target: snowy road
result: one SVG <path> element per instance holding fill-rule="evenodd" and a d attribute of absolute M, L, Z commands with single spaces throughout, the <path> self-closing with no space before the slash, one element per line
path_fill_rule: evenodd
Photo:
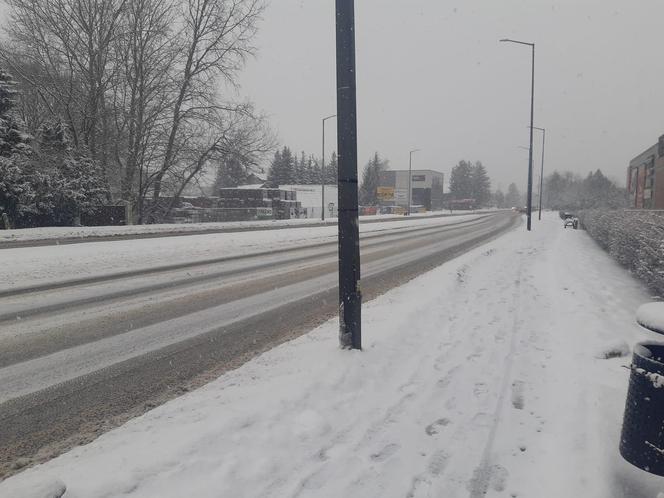
<path fill-rule="evenodd" d="M 14 497 L 31 490 L 67 490 L 66 498 L 230 497 L 469 498 L 662 498 L 664 480 L 628 466 L 617 452 L 628 374 L 629 359 L 605 353 L 628 350 L 637 341 L 660 337 L 637 327 L 633 319 L 636 308 L 650 297 L 643 287 L 606 256 L 583 231 L 564 230 L 554 216 L 535 225 L 532 233 L 516 229 L 368 303 L 364 309 L 363 352 L 339 351 L 336 344 L 337 320 L 331 320 L 311 332 L 275 348 L 196 391 L 169 402 L 86 445 L 0 483 L 0 497 Z"/>
<path fill-rule="evenodd" d="M 292 228 L 334 227 L 337 223 L 337 218 L 328 218 L 324 221 L 309 218 L 305 219 L 273 220 L 237 222 L 221 222 L 107 226 L 97 227 L 46 227 L 10 230 L 0 230 L 0 250 L 23 247 L 36 247 L 48 245 L 75 244 L 82 242 L 99 242 L 175 236 L 183 236 L 207 234 L 248 232 L 259 230 L 276 230 Z M 414 213 L 408 218 L 395 215 L 369 215 L 360 217 L 360 224 L 381 223 L 395 221 L 410 223 L 414 219 L 425 219 L 460 216 L 468 217 L 468 211 L 432 211 L 423 213 Z M 492 211 L 472 211 L 480 214 Z"/>
<path fill-rule="evenodd" d="M 222 235 L 194 236 L 188 242 L 185 238 L 72 245 L 55 251 L 46 247 L 3 251 L 3 255 L 15 254 L 15 263 L 4 269 L 13 277 L 4 280 L 0 295 L 0 475 L 33 459 L 44 460 L 79 442 L 90 440 L 104 430 L 246 361 L 250 357 L 312 328 L 334 314 L 336 299 L 336 242 L 331 227 L 295 231 L 301 238 L 294 242 L 285 231 L 273 232 L 260 243 L 261 233 L 241 234 L 216 249 L 223 257 L 210 258 Z M 510 213 L 375 224 L 362 232 L 363 291 L 369 299 L 508 229 L 518 219 Z"/>

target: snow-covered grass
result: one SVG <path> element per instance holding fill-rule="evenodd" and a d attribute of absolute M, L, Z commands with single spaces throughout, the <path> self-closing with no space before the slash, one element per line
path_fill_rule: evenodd
<path fill-rule="evenodd" d="M 286 228 L 279 230 L 262 230 L 228 233 L 215 233 L 177 237 L 119 240 L 101 242 L 48 246 L 8 248 L 1 251 L 3 263 L 0 267 L 0 290 L 24 286 L 36 285 L 75 278 L 101 275 L 165 265 L 252 254 L 337 240 L 337 226 L 332 224 L 328 226 L 320 226 L 305 228 Z M 413 217 L 405 221 L 390 221 L 362 224 L 360 228 L 360 234 L 428 226 L 442 226 L 476 219 L 481 215 L 466 215 L 449 217 Z"/>
<path fill-rule="evenodd" d="M 0 230 L 0 247 L 3 243 L 24 242 L 66 239 L 79 239 L 106 237 L 125 237 L 151 235 L 161 235 L 227 231 L 248 230 L 258 230 L 319 225 L 323 222 L 318 218 L 301 219 L 229 222 L 162 224 L 118 226 L 84 227 L 44 227 L 8 230 Z M 420 218 L 435 217 L 443 215 L 466 215 L 485 211 L 432 211 L 424 213 L 413 213 L 410 218 Z M 404 216 L 388 215 L 361 216 L 360 221 L 378 221 L 403 220 Z M 326 218 L 325 224 L 337 226 L 337 218 Z"/>
<path fill-rule="evenodd" d="M 15 497 L 31 487 L 67 486 L 66 498 L 101 497 L 231 497 L 419 497 L 654 498 L 664 489 L 663 480 L 632 468 L 618 456 L 618 440 L 628 377 L 627 358 L 597 354 L 607 350 L 656 336 L 636 326 L 633 313 L 649 296 L 640 285 L 606 255 L 583 231 L 564 230 L 558 219 L 549 215 L 528 234 L 522 227 L 364 305 L 363 352 L 338 350 L 336 319 L 304 336 L 278 347 L 196 391 L 165 404 L 86 445 L 0 483 L 0 496 Z"/>

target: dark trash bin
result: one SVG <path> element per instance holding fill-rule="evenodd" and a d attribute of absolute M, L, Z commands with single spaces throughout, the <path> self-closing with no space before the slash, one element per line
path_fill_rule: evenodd
<path fill-rule="evenodd" d="M 629 462 L 643 470 L 664 477 L 664 343 L 645 342 L 636 345 L 634 349 L 620 445 L 620 453 Z"/>

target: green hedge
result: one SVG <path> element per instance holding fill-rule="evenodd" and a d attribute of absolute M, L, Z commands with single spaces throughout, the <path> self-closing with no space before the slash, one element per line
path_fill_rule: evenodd
<path fill-rule="evenodd" d="M 579 218 L 582 226 L 596 242 L 612 256 L 618 262 L 629 270 L 659 296 L 664 296 L 664 211 L 630 210 L 588 210 L 579 213 Z"/>

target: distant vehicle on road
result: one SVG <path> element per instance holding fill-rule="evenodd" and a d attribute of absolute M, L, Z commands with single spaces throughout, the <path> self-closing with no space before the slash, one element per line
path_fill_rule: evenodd
<path fill-rule="evenodd" d="M 405 207 L 399 206 L 382 206 L 380 209 L 380 214 L 388 214 L 401 215 L 405 214 L 406 210 Z"/>
<path fill-rule="evenodd" d="M 568 226 L 570 226 L 575 229 L 578 229 L 578 225 L 579 221 L 577 217 L 574 215 L 570 213 L 565 213 L 564 216 L 564 226 L 565 230 Z"/>

